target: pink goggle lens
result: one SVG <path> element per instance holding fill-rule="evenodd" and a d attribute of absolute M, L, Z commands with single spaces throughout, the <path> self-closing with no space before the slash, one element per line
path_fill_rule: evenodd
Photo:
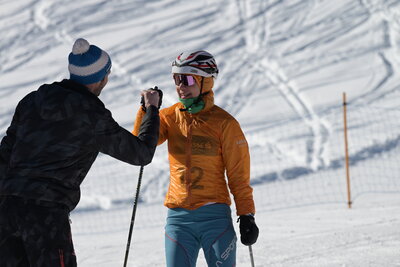
<path fill-rule="evenodd" d="M 176 85 L 180 85 L 181 83 L 186 86 L 191 86 L 195 84 L 195 80 L 193 76 L 180 74 L 174 74 L 173 77 Z"/>

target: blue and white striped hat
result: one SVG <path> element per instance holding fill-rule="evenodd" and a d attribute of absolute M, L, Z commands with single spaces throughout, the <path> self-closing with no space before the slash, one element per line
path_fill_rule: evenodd
<path fill-rule="evenodd" d="M 112 65 L 111 60 L 108 54 L 104 51 L 98 47 L 94 45 L 90 45 L 88 41 L 82 38 L 78 38 L 75 42 L 73 46 L 72 51 L 69 55 L 68 59 L 69 63 L 68 69 L 70 73 L 70 79 L 85 85 L 95 83 L 101 81 L 107 74 L 110 70 Z"/>

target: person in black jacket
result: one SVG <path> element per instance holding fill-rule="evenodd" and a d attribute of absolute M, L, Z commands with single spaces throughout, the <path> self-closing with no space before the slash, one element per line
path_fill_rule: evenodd
<path fill-rule="evenodd" d="M 98 96 L 107 83 L 111 67 L 111 59 L 107 53 L 95 45 L 91 45 L 84 39 L 78 39 L 74 44 L 72 51 L 69 55 L 69 65 L 70 79 L 43 85 L 36 91 L 31 92 L 20 101 L 16 109 L 10 126 L 0 144 L 0 266 L 64 266 L 69 267 L 77 265 L 76 258 L 73 247 L 69 222 L 69 214 L 78 204 L 80 197 L 80 185 L 100 151 L 115 158 L 133 165 L 146 165 L 151 162 L 155 152 L 159 131 L 159 119 L 158 110 L 159 94 L 151 89 L 142 91 L 147 112 L 137 137 L 117 124 Z"/>

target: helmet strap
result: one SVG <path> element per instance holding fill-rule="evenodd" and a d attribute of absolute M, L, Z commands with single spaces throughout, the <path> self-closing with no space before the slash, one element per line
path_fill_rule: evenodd
<path fill-rule="evenodd" d="M 199 95 L 196 100 L 193 104 L 195 104 L 199 103 L 202 99 L 203 94 L 202 93 L 204 81 L 204 77 L 203 76 L 201 80 L 200 91 Z"/>
<path fill-rule="evenodd" d="M 207 94 L 208 94 L 208 92 L 204 93 L 202 93 L 204 81 L 204 77 L 202 77 L 201 82 L 200 89 L 200 93 L 198 97 L 196 99 L 189 107 L 181 108 L 180 111 L 188 111 L 190 107 L 191 108 L 194 104 L 195 105 L 199 103 L 203 100 L 203 96 Z"/>

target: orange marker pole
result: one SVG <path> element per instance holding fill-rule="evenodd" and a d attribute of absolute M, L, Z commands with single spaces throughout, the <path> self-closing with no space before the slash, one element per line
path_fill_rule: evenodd
<path fill-rule="evenodd" d="M 344 129 L 345 149 L 345 154 L 346 170 L 347 188 L 348 206 L 350 209 L 352 204 L 351 199 L 351 195 L 350 178 L 349 163 L 348 144 L 347 125 L 347 110 L 346 93 L 343 93 L 343 107 L 344 125 Z"/>

